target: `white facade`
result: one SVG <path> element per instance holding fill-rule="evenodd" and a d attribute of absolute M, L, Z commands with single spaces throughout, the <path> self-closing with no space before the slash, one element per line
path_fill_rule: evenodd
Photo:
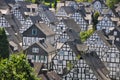
<path fill-rule="evenodd" d="M 88 26 L 87 23 L 84 18 L 81 14 L 76 12 L 77 13 L 72 14 L 72 16 L 70 17 L 74 19 L 76 23 L 80 25 L 81 31 L 86 31 Z"/>
<path fill-rule="evenodd" d="M 103 29 L 107 32 L 105 33 L 109 33 L 112 27 L 113 30 L 115 28 L 115 24 L 114 23 L 110 18 L 111 17 L 105 16 L 104 16 L 102 20 L 98 22 L 98 24 L 96 26 L 97 30 L 102 30 Z"/>
<path fill-rule="evenodd" d="M 1 16 L 0 19 L 0 27 L 10 27 L 10 24 L 8 22 L 5 18 L 6 17 Z"/>

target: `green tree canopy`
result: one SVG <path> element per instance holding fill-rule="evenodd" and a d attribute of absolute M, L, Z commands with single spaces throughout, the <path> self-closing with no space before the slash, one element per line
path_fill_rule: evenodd
<path fill-rule="evenodd" d="M 112 9 L 113 7 L 114 9 L 114 4 L 113 0 L 107 0 L 106 3 L 108 7 Z"/>
<path fill-rule="evenodd" d="M 2 59 L 0 62 L 0 80 L 37 80 L 37 79 L 34 75 L 32 68 L 31 69 L 30 65 L 27 60 L 25 55 L 23 54 L 13 54 L 8 58 L 10 59 L 6 58 L 8 59 Z"/>
<path fill-rule="evenodd" d="M 100 12 L 95 12 L 92 16 L 93 28 L 95 30 L 96 30 L 96 26 L 98 22 L 98 18 L 100 14 L 98 13 Z"/>
<path fill-rule="evenodd" d="M 120 2 L 120 0 L 106 0 L 106 3 L 109 8 L 113 9 L 115 4 L 119 2 Z"/>
<path fill-rule="evenodd" d="M 8 58 L 9 56 L 9 45 L 6 34 L 4 28 L 0 28 L 0 57 L 3 58 Z"/>
<path fill-rule="evenodd" d="M 94 30 L 92 29 L 82 32 L 80 32 L 80 37 L 82 42 L 86 41 L 87 39 L 88 38 L 93 34 Z"/>

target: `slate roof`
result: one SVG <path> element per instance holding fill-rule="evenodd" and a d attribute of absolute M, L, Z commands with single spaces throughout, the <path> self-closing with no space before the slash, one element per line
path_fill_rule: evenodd
<path fill-rule="evenodd" d="M 48 80 L 44 74 L 39 74 L 41 75 L 37 76 L 43 80 Z"/>
<path fill-rule="evenodd" d="M 32 22 L 35 23 L 39 21 L 43 21 L 39 15 L 35 15 L 37 16 L 29 16 Z"/>
<path fill-rule="evenodd" d="M 44 50 L 48 53 L 54 52 L 56 50 L 49 42 L 45 42 L 43 43 L 37 42 L 36 44 L 38 45 Z"/>
<path fill-rule="evenodd" d="M 90 51 L 87 53 L 82 54 L 82 57 L 90 67 L 94 73 L 96 77 L 100 80 L 110 80 L 110 78 L 106 76 L 107 74 L 108 76 L 109 72 L 102 61 L 101 60 L 95 51 Z"/>
<path fill-rule="evenodd" d="M 103 40 L 101 41 L 105 41 L 104 42 L 107 46 L 111 47 L 110 42 L 109 44 L 109 39 L 108 38 L 103 30 L 100 30 L 95 32 L 99 35 L 98 36 Z"/>
<path fill-rule="evenodd" d="M 39 8 L 40 8 L 44 11 L 49 10 L 49 7 L 43 4 L 39 4 Z"/>
<path fill-rule="evenodd" d="M 55 32 L 54 32 L 49 28 L 47 24 L 43 23 L 37 23 L 35 24 L 37 28 L 38 27 L 46 36 L 51 36 L 55 35 Z"/>
<path fill-rule="evenodd" d="M 17 44 L 18 48 L 18 51 L 21 51 L 22 49 L 21 44 L 20 46 L 21 41 L 21 37 L 20 39 L 19 37 L 15 35 L 15 31 L 10 27 L 6 27 L 5 30 L 10 34 L 6 37 L 8 37 L 8 41 L 12 41 Z"/>
<path fill-rule="evenodd" d="M 54 71 L 49 71 L 51 72 L 47 72 L 47 77 L 48 75 L 49 80 L 53 80 L 51 79 L 56 80 L 62 80 L 62 78 Z"/>
<path fill-rule="evenodd" d="M 49 19 L 50 23 L 57 22 L 58 20 L 54 14 L 54 13 L 49 10 L 46 10 L 44 13 L 48 19 Z"/>
<path fill-rule="evenodd" d="M 8 9 L 9 8 L 7 4 L 4 0 L 0 0 L 0 9 Z"/>
<path fill-rule="evenodd" d="M 38 76 L 40 72 L 43 67 L 43 63 L 37 62 L 33 62 L 33 66 L 31 67 L 34 67 L 35 72 Z"/>
<path fill-rule="evenodd" d="M 120 31 L 120 29 L 116 27 L 115 29 L 114 29 L 109 33 L 107 35 L 109 39 L 109 44 L 113 45 L 111 46 L 115 45 L 118 49 L 119 51 L 120 49 L 120 42 L 115 39 L 117 38 L 119 38 L 120 41 Z M 113 44 L 113 40 L 109 38 L 109 36 L 113 36 L 115 38 L 114 42 Z M 117 32 L 116 36 L 115 34 L 114 36 L 114 32 Z"/>
<path fill-rule="evenodd" d="M 26 7 L 26 5 L 30 5 L 31 3 L 27 1 L 17 1 L 18 4 L 23 7 Z"/>
<path fill-rule="evenodd" d="M 6 3 L 10 6 L 10 5 L 14 5 L 16 3 L 15 0 L 5 0 Z"/>
<path fill-rule="evenodd" d="M 66 32 L 70 39 L 70 40 L 74 41 L 75 40 L 79 40 L 80 42 L 80 38 L 77 32 L 76 32 L 72 29 L 67 29 Z"/>
<path fill-rule="evenodd" d="M 75 11 L 76 10 L 72 7 L 68 6 L 63 6 L 60 8 L 64 9 L 67 14 L 73 14 Z"/>
<path fill-rule="evenodd" d="M 75 19 L 64 19 L 62 20 L 65 25 L 70 29 L 72 29 L 76 32 L 79 33 L 81 29 L 79 25 L 73 20 Z"/>
<path fill-rule="evenodd" d="M 88 7 L 92 4 L 88 2 L 83 2 L 78 4 L 83 5 L 86 7 Z"/>
<path fill-rule="evenodd" d="M 85 9 L 83 8 L 80 9 L 76 11 L 76 12 L 80 13 L 84 18 L 86 15 Z"/>
<path fill-rule="evenodd" d="M 45 67 L 43 63 L 37 62 L 31 62 L 30 60 L 30 64 L 32 68 L 33 67 L 35 71 L 35 72 L 37 75 L 37 77 L 43 80 L 62 80 L 62 78 L 54 71 L 50 71 L 46 69 L 46 71 L 42 70 L 46 68 Z"/>
<path fill-rule="evenodd" d="M 26 12 L 28 12 L 28 10 L 26 6 L 26 5 L 30 5 L 32 3 L 25 1 L 19 1 L 16 3 L 20 5 L 19 10 L 23 16 L 25 18 L 26 18 L 25 13 Z"/>
<path fill-rule="evenodd" d="M 80 53 L 76 46 L 78 44 L 80 44 L 75 41 L 68 40 L 67 42 L 70 47 L 76 55 L 79 55 Z"/>
<path fill-rule="evenodd" d="M 71 29 L 67 29 L 66 31 L 68 35 L 70 38 L 71 39 L 67 39 L 69 40 L 65 43 L 69 43 L 68 44 L 70 47 L 75 53 L 77 56 L 79 53 L 79 52 L 76 45 L 78 45 L 82 44 L 80 38 L 77 33 L 73 30 Z"/>
<path fill-rule="evenodd" d="M 77 44 L 76 46 L 78 50 L 79 51 L 81 51 L 86 52 L 88 50 L 88 46 L 84 44 Z"/>
<path fill-rule="evenodd" d="M 23 26 L 22 25 L 16 17 L 12 14 L 11 14 L 4 15 L 5 18 L 11 26 L 13 28 L 15 28 L 13 29 L 17 32 L 19 32 L 19 28 Z"/>

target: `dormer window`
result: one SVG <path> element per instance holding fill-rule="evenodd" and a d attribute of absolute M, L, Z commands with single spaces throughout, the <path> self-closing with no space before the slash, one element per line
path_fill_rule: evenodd
<path fill-rule="evenodd" d="M 32 29 L 32 35 L 37 35 L 37 29 Z"/>
<path fill-rule="evenodd" d="M 32 8 L 32 12 L 35 12 L 35 8 Z"/>
<path fill-rule="evenodd" d="M 39 53 L 39 48 L 33 47 L 32 50 L 33 53 Z"/>
<path fill-rule="evenodd" d="M 114 31 L 114 36 L 118 35 L 117 34 L 117 31 Z"/>

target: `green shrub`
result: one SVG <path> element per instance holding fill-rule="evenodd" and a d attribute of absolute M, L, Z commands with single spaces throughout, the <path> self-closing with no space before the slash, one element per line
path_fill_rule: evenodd
<path fill-rule="evenodd" d="M 94 30 L 92 29 L 82 32 L 80 32 L 80 37 L 82 42 L 86 41 L 87 39 L 88 38 L 93 34 Z"/>

